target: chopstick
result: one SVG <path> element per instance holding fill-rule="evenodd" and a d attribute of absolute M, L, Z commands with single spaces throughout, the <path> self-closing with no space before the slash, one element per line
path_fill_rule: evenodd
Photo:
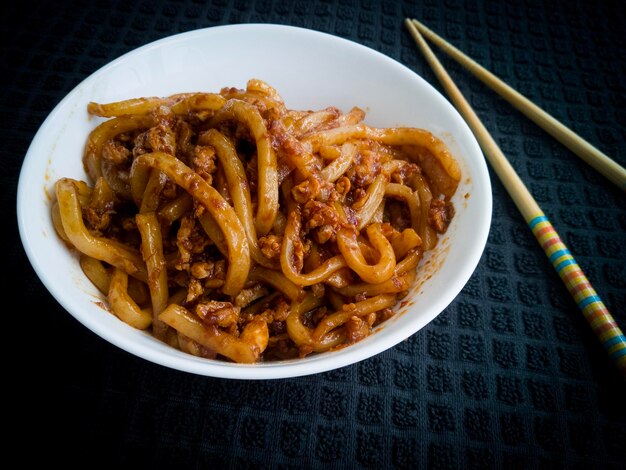
<path fill-rule="evenodd" d="M 418 21 L 413 19 L 413 23 L 425 38 L 430 40 L 449 56 L 458 62 L 476 77 L 510 103 L 517 109 L 603 175 L 626 192 L 626 169 L 620 165 L 594 146 L 503 81 Z"/>
<path fill-rule="evenodd" d="M 550 222 L 490 134 L 434 54 L 412 21 L 407 18 L 405 24 L 448 95 L 475 135 L 487 159 L 502 182 L 536 238 L 590 326 L 623 376 L 626 377 L 626 338 L 610 313 L 563 242 Z"/>

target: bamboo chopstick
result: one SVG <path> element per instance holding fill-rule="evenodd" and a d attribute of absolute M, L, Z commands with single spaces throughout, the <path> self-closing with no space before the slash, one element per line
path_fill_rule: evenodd
<path fill-rule="evenodd" d="M 502 182 L 538 241 L 594 332 L 624 377 L 626 377 L 626 338 L 598 295 L 550 222 L 511 165 L 499 147 L 434 54 L 412 21 L 407 18 L 405 24 L 437 77 L 460 113 L 464 118 L 476 137 L 487 159 Z"/>
<path fill-rule="evenodd" d="M 503 81 L 418 21 L 413 19 L 413 23 L 422 34 L 436 45 L 444 52 L 463 66 L 486 85 L 496 92 L 521 112 L 551 135 L 595 169 L 615 184 L 621 189 L 626 191 L 626 169 L 591 144 Z"/>

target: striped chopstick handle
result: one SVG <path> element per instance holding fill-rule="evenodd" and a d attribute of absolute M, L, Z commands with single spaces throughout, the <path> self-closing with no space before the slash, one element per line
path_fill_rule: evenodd
<path fill-rule="evenodd" d="M 610 313 L 590 283 L 582 270 L 546 216 L 541 212 L 529 221 L 529 225 L 533 233 L 588 322 L 592 329 L 607 351 L 610 358 L 614 360 L 621 373 L 626 376 L 626 338 Z"/>

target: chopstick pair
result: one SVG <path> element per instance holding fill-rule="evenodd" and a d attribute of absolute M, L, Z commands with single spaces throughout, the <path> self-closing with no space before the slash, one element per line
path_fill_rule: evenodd
<path fill-rule="evenodd" d="M 623 376 L 626 377 L 626 338 L 610 313 L 563 242 L 554 228 L 499 147 L 434 54 L 420 33 L 425 31 L 425 27 L 415 20 L 407 18 L 405 24 L 446 92 L 475 135 L 487 159 L 502 182 L 561 279 L 579 307 L 588 323 Z M 484 77 L 494 76 L 457 50 L 453 58 L 464 57 L 462 64 L 473 63 L 476 70 L 482 69 Z M 611 172 L 612 165 L 604 159 L 589 158 L 604 172 Z M 516 97 L 518 105 L 526 99 L 500 81 L 500 89 L 513 91 L 510 95 Z M 522 104 L 525 114 L 535 116 L 537 107 Z M 626 171 L 622 179 L 611 179 L 626 189 Z M 437 45 L 446 45 L 446 51 L 454 50 L 443 39 L 439 38 Z M 567 128 L 552 118 L 558 124 L 551 129 Z M 541 115 L 535 122 L 548 122 Z M 430 32 L 429 38 L 437 36 Z"/>
<path fill-rule="evenodd" d="M 527 117 L 533 121 L 587 163 L 623 190 L 626 191 L 626 169 L 621 166 L 594 146 L 514 89 L 438 35 L 414 18 L 412 22 L 422 35 L 439 47 L 445 53 L 463 66 L 476 77 L 506 100 Z"/>

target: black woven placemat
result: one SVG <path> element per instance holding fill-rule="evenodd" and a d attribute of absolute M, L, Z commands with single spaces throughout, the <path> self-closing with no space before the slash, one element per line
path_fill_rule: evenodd
<path fill-rule="evenodd" d="M 418 18 L 626 167 L 626 34 L 626 10 L 620 2 L 540 2 L 426 1 L 422 2 L 221 0 L 183 1 L 20 2 L 2 7 L 0 112 L 2 128 L 0 151 L 1 202 L 9 216 L 2 283 L 6 298 L 17 302 L 16 308 L 5 307 L 5 361 L 10 366 L 8 409 L 20 418 L 5 428 L 30 450 L 20 458 L 60 462 L 160 468 L 626 468 L 626 388 L 493 172 L 494 213 L 488 244 L 477 270 L 461 294 L 435 321 L 393 349 L 357 364 L 327 373 L 300 378 L 262 382 L 214 379 L 173 371 L 127 354 L 88 331 L 61 308 L 38 280 L 22 249 L 14 214 L 18 174 L 28 145 L 48 113 L 78 83 L 100 67 L 129 50 L 171 34 L 221 24 L 260 22 L 288 24 L 329 32 L 379 50 L 406 65 L 441 89 L 401 23 L 406 16 Z M 618 323 L 626 327 L 626 195 L 450 60 L 439 56 L 561 235 Z"/>

